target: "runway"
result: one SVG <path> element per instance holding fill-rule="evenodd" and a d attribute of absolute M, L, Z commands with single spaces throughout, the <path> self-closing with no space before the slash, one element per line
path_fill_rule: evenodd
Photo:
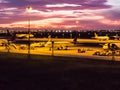
<path fill-rule="evenodd" d="M 96 52 L 94 51 L 101 50 L 100 48 L 91 48 L 91 50 L 87 50 L 89 48 L 83 47 L 79 47 L 79 49 L 85 49 L 85 51 L 86 49 L 85 53 L 80 53 L 78 52 L 78 48 L 75 48 L 73 47 L 68 50 L 54 50 L 53 53 L 50 49 L 49 51 L 49 48 L 41 47 L 43 48 L 37 48 L 34 50 L 30 50 L 30 54 L 39 55 L 43 55 L 54 56 L 69 57 L 85 58 L 89 58 L 94 60 L 95 59 L 100 60 L 98 59 L 103 60 L 112 60 L 112 56 L 102 56 L 92 55 Z M 0 46 L 0 52 L 14 53 L 18 53 L 18 55 L 24 54 L 28 54 L 28 50 L 26 49 L 24 50 L 20 49 L 22 50 L 16 49 L 10 49 L 9 51 L 5 48 L 1 48 Z M 115 56 L 115 61 L 120 61 L 120 56 Z M 16 57 L 15 55 L 14 57 Z"/>
<path fill-rule="evenodd" d="M 110 42 L 115 43 L 120 43 L 120 40 L 105 40 L 103 41 L 102 39 L 102 41 L 95 39 L 77 39 L 77 42 L 82 43 L 112 43 Z M 46 42 L 50 39 L 46 38 L 30 38 L 30 41 L 33 42 Z M 67 38 L 51 38 L 51 40 L 56 41 L 62 41 L 73 42 L 73 40 L 74 38 L 69 39 Z M 25 42 L 23 41 L 28 41 L 28 39 L 15 39 L 15 42 L 23 42 L 21 41 Z"/>
<path fill-rule="evenodd" d="M 79 46 L 90 47 L 95 47 L 102 48 L 102 46 L 106 43 L 120 43 L 120 41 L 118 40 L 107 40 L 103 41 L 102 39 L 102 41 L 94 39 L 80 39 L 78 38 L 76 43 L 75 46 Z M 73 42 L 74 38 L 69 38 L 71 39 L 65 38 L 51 38 L 52 41 L 57 42 L 62 42 L 60 43 L 65 42 L 73 43 L 74 41 Z M 30 42 L 32 43 L 37 42 L 46 42 L 50 39 L 46 38 L 30 38 Z M 23 43 L 21 44 L 27 44 L 29 42 L 28 39 L 17 39 L 13 42 L 19 44 Z"/>

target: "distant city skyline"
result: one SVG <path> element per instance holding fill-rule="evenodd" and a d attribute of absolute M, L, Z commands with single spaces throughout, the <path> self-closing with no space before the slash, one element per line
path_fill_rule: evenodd
<path fill-rule="evenodd" d="M 9 27 L 13 28 L 16 27 L 22 27 L 27 28 L 28 26 L 28 20 L 30 15 L 30 27 L 33 28 L 51 28 L 70 29 L 74 29 L 78 30 L 82 29 L 83 30 L 92 29 L 96 30 L 105 29 L 103 30 L 109 29 L 113 30 L 114 29 L 120 29 L 120 8 L 119 10 L 120 4 L 120 0 L 0 0 L 0 27 L 4 27 L 2 28 Z M 29 6 L 33 7 L 32 8 L 28 16 L 28 11 L 25 9 Z"/>

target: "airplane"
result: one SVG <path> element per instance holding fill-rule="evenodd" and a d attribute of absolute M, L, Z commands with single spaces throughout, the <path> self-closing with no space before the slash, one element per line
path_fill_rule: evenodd
<path fill-rule="evenodd" d="M 0 36 L 0 46 L 6 46 L 11 43 L 10 41 L 12 40 L 11 36 L 12 38 L 11 34 L 8 29 L 6 30 L 4 30 L 4 33 L 2 33 L 3 31 L 1 31 Z"/>
<path fill-rule="evenodd" d="M 70 45 L 70 42 L 64 42 L 66 41 L 62 42 L 58 42 L 50 41 L 46 43 L 45 46 L 45 47 L 49 47 L 51 50 L 52 47 L 56 49 L 59 50 L 63 49 L 66 50 L 69 48 L 67 47 L 71 45 L 72 46 L 73 46 L 72 42 Z M 54 46 L 52 46 L 52 45 L 53 45 Z"/>
<path fill-rule="evenodd" d="M 0 39 L 10 39 L 11 35 L 13 35 L 9 32 L 8 28 L 7 30 L 0 31 Z"/>
<path fill-rule="evenodd" d="M 21 39 L 25 38 L 29 38 L 29 35 L 31 39 L 32 38 L 35 36 L 32 34 L 16 34 L 16 36 L 14 37 Z"/>
<path fill-rule="evenodd" d="M 33 42 L 35 43 L 31 43 L 30 46 L 32 49 L 39 47 L 44 47 L 45 46 L 45 42 Z"/>
<path fill-rule="evenodd" d="M 11 32 L 7 29 L 8 30 L 4 30 L 5 32 L 3 35 L 1 32 L 0 37 L 0 39 L 6 39 L 10 41 L 14 41 L 16 39 L 22 39 L 27 38 L 28 39 L 30 35 L 30 38 L 33 38 L 34 36 L 34 35 L 30 33 L 31 34 L 19 34 L 14 31 L 15 32 Z"/>
<path fill-rule="evenodd" d="M 72 40 L 74 41 L 56 41 L 52 40 L 51 36 L 48 36 L 48 42 L 45 43 L 44 47 L 49 47 L 51 51 L 51 49 L 52 47 L 58 50 L 67 50 L 69 46 L 70 47 L 74 46 L 78 43 L 75 42 L 77 42 L 77 38 L 76 37 Z"/>
<path fill-rule="evenodd" d="M 103 45 L 103 49 L 106 50 L 120 50 L 120 43 L 106 43 Z"/>
<path fill-rule="evenodd" d="M 15 39 L 17 38 L 21 39 L 19 38 L 23 39 L 21 38 L 29 38 L 29 34 L 17 34 L 14 32 L 10 32 L 8 29 L 3 31 L 6 33 L 0 33 L 0 46 L 12 46 L 16 48 L 15 44 L 14 43 Z M 30 34 L 30 38 L 33 37 L 35 36 L 32 34 Z"/>
<path fill-rule="evenodd" d="M 43 41 L 44 42 L 39 41 L 41 42 L 31 42 L 30 45 L 30 49 L 33 50 L 36 48 L 45 47 L 49 48 L 51 51 L 52 47 L 55 49 L 58 50 L 67 50 L 69 46 L 70 47 L 75 46 L 76 45 L 75 40 L 76 42 L 75 38 L 73 41 L 55 41 L 51 38 L 49 38 L 47 42 Z M 25 44 L 21 44 L 20 48 L 21 46 L 21 49 L 23 49 L 27 48 L 27 45 Z M 52 46 L 52 45 L 53 45 L 53 46 Z"/>
<path fill-rule="evenodd" d="M 106 43 L 102 46 L 103 50 L 97 51 L 92 55 L 98 55 L 109 56 L 113 55 L 112 56 L 116 55 L 120 56 L 120 43 L 116 43 L 110 42 L 111 43 Z"/>
<path fill-rule="evenodd" d="M 8 44 L 8 40 L 4 39 L 0 39 L 0 46 L 4 46 L 4 45 Z"/>
<path fill-rule="evenodd" d="M 34 38 L 31 42 L 30 44 L 30 48 L 34 50 L 36 48 L 41 47 L 45 47 L 52 48 L 52 43 L 54 43 L 54 48 L 59 50 L 64 49 L 68 49 L 68 47 L 73 46 L 77 46 L 81 43 L 77 42 L 77 38 L 76 37 L 72 40 L 74 41 L 62 41 L 64 40 L 60 41 L 62 40 L 59 41 L 59 39 L 57 40 L 53 38 L 50 37 L 52 36 L 48 36 L 48 38 L 46 38 L 46 39 L 42 41 L 40 39 L 40 41 Z M 22 40 L 24 40 L 23 38 Z M 27 46 L 26 45 L 26 47 L 27 47 Z"/>
<path fill-rule="evenodd" d="M 93 38 L 101 41 L 104 40 L 102 41 L 106 40 L 109 40 L 109 38 L 106 34 L 106 36 L 99 36 L 95 33 L 93 34 L 96 36 L 92 37 Z"/>
<path fill-rule="evenodd" d="M 51 49 L 53 47 L 54 49 L 59 50 L 67 50 L 69 46 L 70 47 L 79 45 L 79 42 L 77 42 L 77 37 L 74 38 L 73 41 L 57 41 L 53 39 L 55 38 L 51 38 L 51 34 L 50 36 L 49 34 L 48 39 L 47 41 L 43 41 L 42 43 L 42 41 L 36 42 L 31 43 L 30 45 L 31 49 L 35 49 L 37 47 L 46 47 Z M 53 46 L 52 46 L 52 45 L 53 45 Z"/>
<path fill-rule="evenodd" d="M 117 33 L 115 36 L 111 36 L 111 38 L 116 40 L 120 40 L 120 35 L 119 37 Z"/>

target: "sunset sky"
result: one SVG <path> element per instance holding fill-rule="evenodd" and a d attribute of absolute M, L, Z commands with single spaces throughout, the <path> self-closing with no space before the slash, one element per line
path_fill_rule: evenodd
<path fill-rule="evenodd" d="M 52 28 L 57 28 L 74 29 L 78 29 L 76 28 L 83 29 L 120 29 L 120 0 L 0 0 L 0 27 L 28 27 L 28 20 L 30 17 L 30 21 L 31 27 L 36 28 Z M 29 6 L 33 7 L 32 8 L 32 10 L 28 12 L 25 8 Z"/>

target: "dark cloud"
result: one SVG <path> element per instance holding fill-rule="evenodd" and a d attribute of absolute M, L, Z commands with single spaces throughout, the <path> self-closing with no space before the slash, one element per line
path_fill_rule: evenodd
<path fill-rule="evenodd" d="M 34 7 L 39 7 L 36 9 L 41 9 L 39 8 L 44 7 L 44 9 L 46 9 L 45 5 L 46 5 L 50 4 L 48 5 L 61 4 L 65 3 L 70 4 L 75 4 L 80 5 L 82 6 L 75 7 L 65 6 L 67 7 L 62 7 L 48 8 L 51 9 L 55 10 L 58 9 L 68 9 L 66 10 L 71 9 L 99 9 L 106 8 L 110 8 L 110 6 L 109 5 L 105 5 L 105 3 L 108 1 L 104 0 L 7 0 L 11 3 L 7 3 L 6 2 L 7 6 L 12 7 L 20 7 L 18 8 L 27 7 L 25 6 L 30 5 Z"/>
<path fill-rule="evenodd" d="M 110 10 L 103 13 L 101 14 L 104 15 L 107 19 L 112 20 L 120 20 L 120 10 L 116 9 L 118 10 Z"/>
<path fill-rule="evenodd" d="M 21 7 L 27 4 L 28 2 L 24 0 L 8 0 L 6 1 L 10 2 L 5 4 L 9 7 Z"/>
<path fill-rule="evenodd" d="M 50 12 L 48 10 L 54 11 L 57 10 L 77 10 L 92 9 L 90 10 L 97 9 L 101 9 L 110 8 L 110 7 L 109 5 L 105 5 L 106 0 L 97 0 L 91 1 L 93 0 L 89 1 L 91 0 L 8 0 L 9 3 L 3 4 L 1 4 L 1 8 L 4 7 L 8 8 L 15 7 L 16 7 L 21 10 L 21 14 L 23 10 L 24 11 L 27 6 L 29 5 L 33 7 L 35 9 L 46 12 Z M 72 4 L 76 4 L 81 6 L 72 7 L 70 6 L 62 7 L 47 7 L 44 5 L 51 5 L 60 4 L 64 4 L 62 3 Z M 74 12 L 77 13 L 79 12 Z"/>

